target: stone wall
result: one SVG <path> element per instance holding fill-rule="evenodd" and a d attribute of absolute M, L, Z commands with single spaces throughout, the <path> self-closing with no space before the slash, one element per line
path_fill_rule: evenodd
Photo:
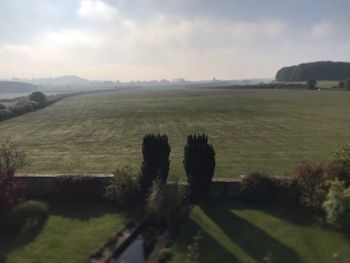
<path fill-rule="evenodd" d="M 112 174 L 89 175 L 59 175 L 19 175 L 15 177 L 25 184 L 28 190 L 29 195 L 34 198 L 42 198 L 59 197 L 65 190 L 74 191 L 75 188 L 77 188 L 77 192 L 81 192 L 82 185 L 78 183 L 69 185 L 69 189 L 62 189 L 62 177 L 81 178 L 87 178 L 89 182 L 88 183 L 94 187 L 89 187 L 95 190 L 89 194 L 92 196 L 103 196 L 105 187 L 107 186 L 112 177 Z M 224 179 L 220 179 L 212 181 L 211 192 L 211 197 L 218 197 L 222 196 L 229 197 L 233 197 L 238 196 L 241 184 L 240 180 Z"/>

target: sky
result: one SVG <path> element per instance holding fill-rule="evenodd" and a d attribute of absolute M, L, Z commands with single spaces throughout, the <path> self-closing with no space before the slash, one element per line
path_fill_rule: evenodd
<path fill-rule="evenodd" d="M 350 61 L 350 0 L 344 0 L 161 0 L 0 0 L 0 78 L 32 78 L 68 75 L 77 75 L 89 79 L 122 81 L 184 78 L 189 80 L 222 79 L 273 78 L 280 67 L 306 62 L 323 60 Z"/>

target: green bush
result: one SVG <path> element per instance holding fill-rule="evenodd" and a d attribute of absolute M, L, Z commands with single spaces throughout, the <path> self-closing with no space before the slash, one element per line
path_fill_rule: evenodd
<path fill-rule="evenodd" d="M 216 165 L 215 158 L 215 152 L 213 146 L 210 144 L 208 144 L 208 137 L 204 134 L 200 135 L 189 135 L 187 139 L 187 143 L 184 149 L 184 167 L 186 172 L 189 189 L 190 196 L 193 201 L 198 201 L 206 197 L 210 191 L 211 182 L 214 175 L 215 165 Z"/>
<path fill-rule="evenodd" d="M 157 224 L 161 224 L 169 222 L 176 219 L 178 214 L 179 209 L 184 196 L 183 190 L 179 184 L 175 183 L 171 185 L 166 185 L 158 181 L 155 181 L 152 186 L 152 190 L 148 196 L 146 204 L 146 211 L 147 215 L 151 218 L 153 222 Z"/>
<path fill-rule="evenodd" d="M 282 183 L 275 179 L 263 173 L 253 172 L 246 176 L 242 179 L 241 188 L 241 194 L 243 198 L 250 201 L 259 202 L 270 202 L 278 200 L 282 193 Z"/>
<path fill-rule="evenodd" d="M 31 230 L 37 227 L 44 222 L 45 222 L 49 214 L 49 210 L 48 205 L 42 202 L 31 200 L 25 202 L 20 204 L 11 210 L 10 214 L 5 219 L 4 225 L 7 230 L 16 232 L 20 231 L 24 231 Z"/>
<path fill-rule="evenodd" d="M 116 203 L 119 205 L 125 205 L 134 202 L 138 201 L 140 198 L 140 187 L 138 183 L 137 179 L 132 172 L 130 166 L 126 166 L 121 169 L 117 169 L 114 173 L 114 175 L 110 183 L 106 188 L 105 195 L 107 199 Z"/>
<path fill-rule="evenodd" d="M 326 214 L 326 221 L 331 224 L 337 226 L 342 226 L 345 222 L 349 220 L 349 211 L 347 201 L 344 194 L 345 186 L 344 182 L 337 180 L 333 181 L 330 181 L 330 186 L 329 191 L 327 195 L 326 200 L 323 204 Z"/>
<path fill-rule="evenodd" d="M 155 179 L 161 183 L 166 184 L 169 171 L 169 167 L 170 163 L 169 157 L 171 149 L 168 142 L 168 138 L 166 135 L 154 134 L 148 134 L 143 139 L 142 150 L 143 160 L 140 173 L 139 180 L 142 192 L 145 195 L 147 195 Z"/>
<path fill-rule="evenodd" d="M 37 92 L 33 92 L 30 96 L 29 94 L 29 100 L 34 101 L 40 104 L 41 105 L 45 103 L 46 101 L 46 97 L 42 92 L 38 91 Z"/>

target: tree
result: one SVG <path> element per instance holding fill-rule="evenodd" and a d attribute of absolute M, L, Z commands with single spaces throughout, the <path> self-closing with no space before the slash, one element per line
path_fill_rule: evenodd
<path fill-rule="evenodd" d="M 24 151 L 19 149 L 18 146 L 11 141 L 10 140 L 7 140 L 0 142 L 0 175 L 5 174 L 10 170 L 14 172 L 16 171 L 16 169 L 24 165 L 26 160 L 26 155 Z"/>
<path fill-rule="evenodd" d="M 6 106 L 2 104 L 0 104 L 0 110 L 5 110 L 6 108 Z"/>
<path fill-rule="evenodd" d="M 349 214 L 347 202 L 346 198 L 344 194 L 345 190 L 345 185 L 343 181 L 336 180 L 330 182 L 330 186 L 329 191 L 327 195 L 326 200 L 323 204 L 326 214 L 326 219 L 328 223 L 338 226 L 342 226 L 349 218 Z"/>
<path fill-rule="evenodd" d="M 212 145 L 208 144 L 208 137 L 204 134 L 200 135 L 189 135 L 187 139 L 187 143 L 184 149 L 184 166 L 186 173 L 189 186 L 190 196 L 192 200 L 197 201 L 204 197 L 209 193 L 212 179 L 214 175 L 215 165 L 215 153 L 214 149 Z"/>
<path fill-rule="evenodd" d="M 307 85 L 308 89 L 309 89 L 313 90 L 317 88 L 316 87 L 317 81 L 315 79 L 312 78 L 307 81 Z"/>
<path fill-rule="evenodd" d="M 43 104 L 46 102 L 46 97 L 42 92 L 38 91 L 37 92 L 33 92 L 30 96 L 29 94 L 29 98 L 32 102 L 33 101 L 37 102 L 42 105 Z"/>
<path fill-rule="evenodd" d="M 16 146 L 15 144 L 8 140 L 0 143 L 0 216 L 8 211 L 19 203 L 25 199 L 25 188 L 23 184 L 15 177 L 15 173 L 16 169 L 24 164 L 25 160 L 25 153 Z"/>
<path fill-rule="evenodd" d="M 350 78 L 348 79 L 344 82 L 344 85 L 345 89 L 350 90 Z"/>
<path fill-rule="evenodd" d="M 142 150 L 143 160 L 140 173 L 139 180 L 142 192 L 145 196 L 149 191 L 152 186 L 153 182 L 156 180 L 161 183 L 166 184 L 167 179 L 169 171 L 169 167 L 170 163 L 169 157 L 171 149 L 169 145 L 167 135 L 153 134 L 147 134 L 143 139 Z"/>

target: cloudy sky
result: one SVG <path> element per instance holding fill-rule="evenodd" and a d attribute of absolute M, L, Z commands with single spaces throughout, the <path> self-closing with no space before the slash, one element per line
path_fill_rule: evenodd
<path fill-rule="evenodd" d="M 176 0 L 0 0 L 0 78 L 21 77 L 45 77 L 72 74 L 92 79 L 129 80 L 141 80 L 184 78 L 193 80 L 217 78 L 222 79 L 235 79 L 265 77 L 273 77 L 281 66 L 310 61 L 325 60 L 350 61 L 350 0 L 344 0 Z"/>

